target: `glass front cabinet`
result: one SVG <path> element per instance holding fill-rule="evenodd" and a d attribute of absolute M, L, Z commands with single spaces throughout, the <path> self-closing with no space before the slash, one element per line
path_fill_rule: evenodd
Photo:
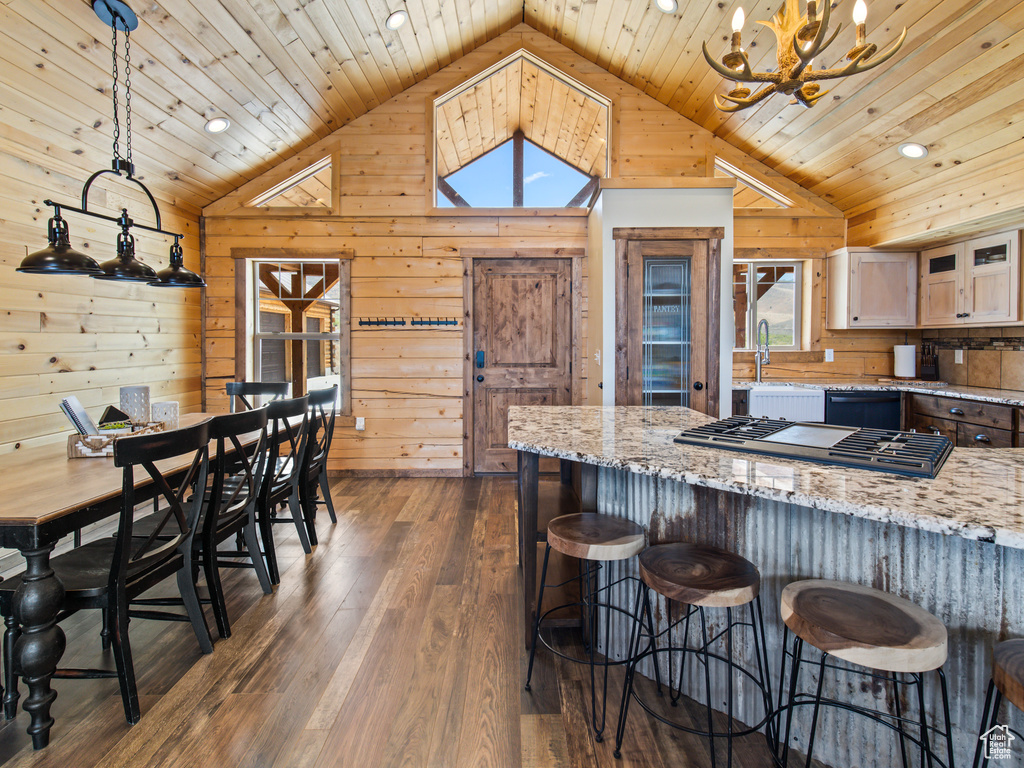
<path fill-rule="evenodd" d="M 987 325 L 1017 322 L 1021 319 L 1019 303 L 1019 231 L 1013 231 L 979 238 L 923 251 L 920 256 L 919 323 L 922 327 L 938 327 L 960 325 Z"/>

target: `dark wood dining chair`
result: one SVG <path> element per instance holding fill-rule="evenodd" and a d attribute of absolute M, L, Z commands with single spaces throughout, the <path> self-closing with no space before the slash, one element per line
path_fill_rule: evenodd
<path fill-rule="evenodd" d="M 114 465 L 123 468 L 123 489 L 116 535 L 102 538 L 51 559 L 51 566 L 64 585 L 65 595 L 58 622 L 83 609 L 103 609 L 106 633 L 113 648 L 116 671 L 96 669 L 59 669 L 54 677 L 87 678 L 118 677 L 127 722 L 134 725 L 142 717 L 129 639 L 129 618 L 156 618 L 190 622 L 204 654 L 214 650 L 193 578 L 193 542 L 202 509 L 208 473 L 209 421 L 183 429 L 119 439 L 114 446 Z M 176 577 L 179 592 L 187 613 L 129 610 L 132 600 L 172 575 Z M 137 515 L 154 514 L 147 508 L 137 511 L 140 499 L 136 489 L 137 475 L 145 476 L 162 501 L 155 523 L 144 536 L 134 528 Z M 8 622 L 4 642 L 4 662 L 7 697 L 14 702 L 4 715 L 13 716 L 17 701 L 17 680 L 11 653 L 19 628 Z M 22 580 L 19 576 L 0 582 L 0 614 L 11 616 L 14 591 Z M 184 472 L 164 473 L 156 463 L 188 455 L 192 458 Z"/>
<path fill-rule="evenodd" d="M 312 520 L 307 518 L 304 512 L 300 494 L 303 481 L 303 467 L 309 433 L 309 396 L 271 402 L 266 407 L 268 422 L 269 448 L 268 465 L 261 484 L 257 502 L 257 516 L 270 580 L 274 584 L 281 582 L 272 530 L 274 523 L 293 522 L 305 554 L 311 553 L 310 534 Z M 279 517 L 276 510 L 285 504 L 289 508 L 291 517 Z"/>
<path fill-rule="evenodd" d="M 305 464 L 304 482 L 301 487 L 303 507 L 308 520 L 315 520 L 318 501 L 317 490 L 321 493 L 332 523 L 337 521 L 329 486 L 327 471 L 327 460 L 334 432 L 339 387 L 336 385 L 328 389 L 314 390 L 308 393 L 310 412 L 309 438 L 307 442 L 307 458 Z M 310 531 L 311 543 L 316 543 L 315 526 Z"/>
<path fill-rule="evenodd" d="M 240 402 L 243 407 L 242 410 L 252 410 L 263 405 L 255 398 L 264 397 L 269 397 L 271 402 L 285 399 L 289 395 L 290 384 L 286 382 L 241 382 L 227 382 L 225 386 L 230 403 L 230 413 L 239 412 L 235 402 Z M 253 398 L 250 402 L 249 398 Z"/>

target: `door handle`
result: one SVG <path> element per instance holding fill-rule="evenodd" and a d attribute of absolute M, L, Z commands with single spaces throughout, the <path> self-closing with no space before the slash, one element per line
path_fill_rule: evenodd
<path fill-rule="evenodd" d="M 476 351 L 476 368 L 481 369 L 485 367 L 485 354 L 483 350 Z"/>
<path fill-rule="evenodd" d="M 701 391 L 703 389 L 704 385 L 702 382 L 698 381 L 693 383 L 693 389 L 697 391 Z"/>
<path fill-rule="evenodd" d="M 477 382 L 483 382 L 484 380 L 484 376 L 482 375 L 478 375 L 476 378 Z"/>

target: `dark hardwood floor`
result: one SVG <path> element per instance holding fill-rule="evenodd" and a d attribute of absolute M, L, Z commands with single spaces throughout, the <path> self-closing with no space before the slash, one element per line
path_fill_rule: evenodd
<path fill-rule="evenodd" d="M 305 766 L 511 767 L 570 766 L 694 768 L 710 765 L 707 741 L 666 728 L 638 710 L 632 711 L 621 762 L 612 757 L 617 694 L 609 706 L 610 738 L 595 744 L 586 725 L 589 699 L 585 668 L 539 653 L 531 694 L 523 690 L 525 669 L 516 546 L 514 479 L 499 477 L 470 479 L 337 479 L 331 484 L 340 522 L 332 527 L 325 513 L 318 520 L 319 547 L 305 557 L 290 526 L 278 527 L 282 583 L 274 594 L 264 597 L 251 570 L 232 570 L 225 575 L 233 633 L 208 656 L 201 656 L 189 625 L 135 620 L 131 635 L 143 711 L 142 722 L 131 728 L 124 719 L 116 680 L 58 680 L 51 745 L 40 753 L 31 750 L 25 713 L 0 726 L 0 763 L 4 766 L 132 766 L 248 766 L 298 768 Z M 100 650 L 98 616 L 84 613 L 63 623 L 69 642 L 62 666 L 112 666 L 112 660 Z M 736 750 L 736 768 L 767 768 L 771 761 L 760 737 L 750 737 Z M 579 642 L 571 630 L 558 630 L 564 648 Z M 690 701 L 675 714 L 692 717 L 700 713 Z"/>

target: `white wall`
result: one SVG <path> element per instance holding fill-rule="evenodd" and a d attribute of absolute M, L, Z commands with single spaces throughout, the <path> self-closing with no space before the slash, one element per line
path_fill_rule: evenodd
<path fill-rule="evenodd" d="M 588 403 L 614 405 L 616 316 L 615 307 L 616 276 L 612 230 L 617 227 L 724 227 L 725 236 L 721 244 L 720 390 L 719 397 L 721 416 L 731 414 L 733 323 L 731 284 L 733 253 L 733 190 L 729 188 L 688 189 L 604 189 L 590 215 L 588 252 L 591 281 L 590 306 L 589 376 L 592 383 L 588 389 Z M 601 355 L 601 366 L 595 364 L 594 355 L 599 350 Z M 603 391 L 596 390 L 598 381 L 604 381 Z"/>

